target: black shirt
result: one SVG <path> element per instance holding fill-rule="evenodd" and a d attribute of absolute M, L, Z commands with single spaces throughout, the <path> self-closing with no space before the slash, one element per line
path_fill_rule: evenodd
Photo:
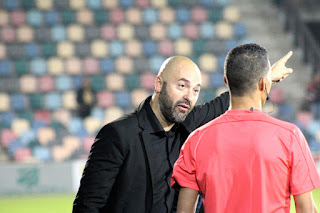
<path fill-rule="evenodd" d="M 169 209 L 172 204 L 168 203 L 173 199 L 167 199 L 170 192 L 170 179 L 172 172 L 172 167 L 171 165 L 175 162 L 170 162 L 170 155 L 179 156 L 180 144 L 176 132 L 179 125 L 177 124 L 172 127 L 170 131 L 165 132 L 163 128 L 152 110 L 150 104 L 147 104 L 146 110 L 147 112 L 148 121 L 150 124 L 150 134 L 152 146 L 153 157 L 153 161 L 154 175 L 153 173 L 154 179 L 153 199 L 152 212 L 157 213 L 164 213 L 169 212 Z"/>

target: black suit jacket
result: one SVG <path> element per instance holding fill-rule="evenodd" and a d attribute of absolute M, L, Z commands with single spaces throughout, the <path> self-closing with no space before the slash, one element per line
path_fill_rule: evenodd
<path fill-rule="evenodd" d="M 152 170 L 151 145 L 149 127 L 146 123 L 147 118 L 146 105 L 150 103 L 150 96 L 132 113 L 124 116 L 119 119 L 104 126 L 99 132 L 91 149 L 83 174 L 80 187 L 73 205 L 73 212 L 86 212 L 91 213 L 104 212 L 121 213 L 125 212 L 136 213 L 150 212 L 153 200 L 153 174 Z M 195 106 L 186 119 L 178 128 L 178 135 L 181 146 L 192 131 L 216 117 L 224 113 L 229 108 L 229 94 L 226 92 L 212 101 L 202 105 Z M 179 156 L 171 155 L 171 162 L 175 162 Z M 174 189 L 170 193 L 170 198 L 173 202 Z"/>

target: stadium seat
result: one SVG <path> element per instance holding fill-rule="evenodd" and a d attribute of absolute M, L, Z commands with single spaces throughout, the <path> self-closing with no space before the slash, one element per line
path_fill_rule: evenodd
<path fill-rule="evenodd" d="M 74 56 L 74 44 L 68 41 L 62 41 L 57 44 L 57 55 L 61 57 L 62 58 L 69 58 L 73 56 Z"/>
<path fill-rule="evenodd" d="M 3 27 L 8 25 L 9 17 L 9 16 L 8 12 L 4 10 L 0 10 L 0 26 Z"/>
<path fill-rule="evenodd" d="M 31 93 L 36 92 L 38 88 L 38 84 L 37 80 L 34 76 L 30 75 L 25 75 L 20 78 L 20 86 L 21 92 L 26 93 Z"/>
<path fill-rule="evenodd" d="M 180 39 L 176 40 L 174 44 L 175 54 L 178 55 L 190 56 L 192 53 L 192 44 L 190 40 L 188 39 L 182 38 L 184 39 Z"/>
<path fill-rule="evenodd" d="M 216 88 L 224 86 L 224 80 L 223 82 L 224 76 L 224 74 L 219 72 L 215 72 L 217 73 L 211 73 L 210 76 L 211 85 L 214 87 L 216 87 Z"/>
<path fill-rule="evenodd" d="M 228 22 L 234 23 L 239 21 L 240 17 L 240 13 L 238 8 L 234 6 L 226 6 L 228 7 L 224 7 L 223 12 L 223 19 Z"/>
<path fill-rule="evenodd" d="M 199 36 L 199 30 L 197 25 L 193 23 L 188 23 L 184 25 L 184 37 L 190 39 L 194 40 L 198 38 Z"/>
<path fill-rule="evenodd" d="M 1 133 L 1 143 L 3 147 L 8 148 L 8 147 L 11 142 L 16 140 L 17 138 L 17 137 L 14 132 L 10 129 L 2 129 L 0 133 Z"/>
<path fill-rule="evenodd" d="M 308 132 L 314 136 L 317 136 L 315 135 L 319 134 L 320 125 L 320 121 L 318 120 L 313 120 L 311 121 L 310 121 L 306 128 Z"/>
<path fill-rule="evenodd" d="M 126 53 L 127 56 L 135 58 L 141 56 L 142 52 L 142 46 L 140 41 L 138 40 L 129 40 L 131 41 L 127 41 L 125 45 Z"/>
<path fill-rule="evenodd" d="M 223 10 L 219 7 L 212 7 L 214 8 L 210 9 L 208 16 L 208 21 L 213 22 L 211 23 L 215 23 L 222 20 L 223 18 Z"/>
<path fill-rule="evenodd" d="M 234 33 L 235 37 L 239 39 L 243 39 L 247 34 L 247 29 L 245 24 L 241 23 L 235 23 L 234 26 Z"/>
<path fill-rule="evenodd" d="M 21 135 L 20 140 L 23 145 L 27 147 L 30 143 L 36 139 L 36 135 L 34 130 L 30 129 L 31 130 L 24 131 Z"/>
<path fill-rule="evenodd" d="M 195 40 L 193 43 L 193 49 L 194 55 L 198 56 L 205 52 L 206 48 L 206 42 L 205 42 L 202 40 Z"/>
<path fill-rule="evenodd" d="M 0 60 L 0 76 L 5 77 L 11 76 L 12 74 L 13 66 L 11 62 L 12 61 L 6 60 Z"/>
<path fill-rule="evenodd" d="M 28 73 L 29 69 L 29 64 L 27 60 L 16 60 L 15 63 L 15 67 L 14 69 L 17 76 L 19 76 L 26 75 Z"/>
<path fill-rule="evenodd" d="M 141 10 L 138 9 L 138 8 L 132 7 L 134 8 L 129 8 L 126 12 L 125 14 L 126 18 L 126 20 L 128 23 L 138 25 L 137 28 L 142 22 L 142 17 Z"/>
<path fill-rule="evenodd" d="M 122 108 L 115 106 L 111 107 L 108 107 L 105 112 L 105 118 L 103 123 L 107 124 L 108 123 L 114 121 L 116 119 L 117 119 L 123 115 L 124 113 Z"/>
<path fill-rule="evenodd" d="M 90 151 L 91 147 L 94 142 L 95 137 L 94 139 L 94 137 L 88 137 L 90 136 L 86 137 L 83 139 L 83 147 L 84 151 L 88 154 Z"/>
<path fill-rule="evenodd" d="M 82 73 L 82 62 L 79 58 L 73 57 L 71 58 L 70 58 L 65 61 L 65 65 L 66 73 L 69 75 L 78 75 Z"/>
<path fill-rule="evenodd" d="M 78 137 L 74 136 L 68 136 L 64 137 L 62 141 L 63 147 L 67 153 L 67 156 L 70 157 L 71 157 L 71 156 L 75 151 L 75 150 L 79 149 L 81 145 L 80 140 Z"/>
<path fill-rule="evenodd" d="M 201 23 L 207 21 L 208 17 L 207 19 L 207 10 L 205 8 L 201 7 L 200 7 L 196 6 L 198 7 L 193 7 L 191 10 L 191 18 L 193 22 L 197 23 Z"/>
<path fill-rule="evenodd" d="M 140 88 L 138 89 L 134 89 L 131 93 L 131 100 L 132 106 L 136 108 L 137 107 L 141 104 L 142 101 L 146 99 L 150 94 L 151 96 L 151 93 L 144 89 L 140 89 Z"/>
<path fill-rule="evenodd" d="M 21 10 L 14 10 L 16 11 L 12 11 L 10 15 L 11 15 L 11 23 L 16 26 L 24 25 L 26 21 L 26 19 L 25 12 Z"/>
<path fill-rule="evenodd" d="M 47 66 L 49 74 L 54 75 L 60 75 L 62 74 L 64 70 L 64 66 L 63 62 L 60 58 L 56 57 L 52 57 L 50 58 L 49 58 L 47 62 Z"/>
<path fill-rule="evenodd" d="M 26 109 L 28 105 L 27 99 L 26 98 L 23 94 L 19 93 L 15 93 L 17 94 L 13 94 L 9 97 L 11 97 L 11 106 L 14 111 L 19 111 L 26 110 Z"/>
<path fill-rule="evenodd" d="M 16 92 L 20 91 L 20 87 L 19 80 L 18 78 L 7 78 L 5 79 L 0 79 L 0 84 L 1 82 L 0 89 L 3 91 L 5 91 L 9 93 Z"/>
<path fill-rule="evenodd" d="M 96 10 L 101 8 L 102 4 L 101 5 L 101 0 L 87 0 L 86 3 L 86 4 L 89 9 Z"/>
<path fill-rule="evenodd" d="M 52 114 L 52 120 L 53 120 L 63 125 L 64 125 L 64 127 L 68 125 L 70 121 L 71 117 L 71 111 L 66 109 L 61 109 L 54 111 Z"/>
<path fill-rule="evenodd" d="M 43 109 L 39 110 L 36 110 L 34 114 L 34 120 L 36 121 L 43 122 L 43 123 L 48 125 L 51 121 L 51 113 L 49 111 L 45 110 L 41 110 Z"/>
<path fill-rule="evenodd" d="M 104 8 L 111 10 L 112 9 L 118 8 L 119 4 L 119 1 L 117 0 L 102 0 L 102 5 L 103 3 Z"/>
<path fill-rule="evenodd" d="M 70 76 L 64 75 L 60 75 L 55 78 L 55 86 L 57 91 L 63 91 L 70 90 L 74 88 Z"/>
<path fill-rule="evenodd" d="M 115 64 L 117 72 L 122 73 L 132 73 L 133 71 L 133 62 L 131 58 L 124 56 L 116 58 Z"/>
<path fill-rule="evenodd" d="M 100 91 L 105 89 L 106 87 L 105 88 L 106 83 L 105 85 L 105 80 L 104 76 L 100 75 L 94 75 L 93 77 L 92 75 L 90 82 L 91 80 L 91 86 L 94 91 Z"/>
<path fill-rule="evenodd" d="M 15 41 L 15 36 L 16 32 L 15 31 L 12 27 L 6 26 L 2 28 L 1 33 L 1 38 L 3 42 L 7 43 L 11 43 Z"/>
<path fill-rule="evenodd" d="M 76 22 L 76 12 L 72 10 L 65 10 L 61 11 L 61 20 L 63 25 L 68 25 Z"/>
<path fill-rule="evenodd" d="M 143 44 L 143 54 L 147 56 L 151 56 L 155 54 L 157 51 L 157 45 L 154 41 L 150 40 L 146 40 L 148 41 L 144 41 Z"/>
<path fill-rule="evenodd" d="M 303 126 L 301 127 L 306 128 L 313 119 L 313 116 L 311 112 L 309 111 L 299 111 L 296 116 L 297 123 L 298 122 Z"/>
<path fill-rule="evenodd" d="M 47 42 L 51 41 L 52 40 L 51 37 L 51 33 L 48 29 L 47 27 L 41 27 L 34 29 L 34 39 L 35 41 L 40 43 Z M 27 35 L 26 34 L 24 31 L 23 36 Z M 30 41 L 33 40 L 31 37 Z"/>
<path fill-rule="evenodd" d="M 288 121 L 289 121 L 293 120 L 294 116 L 294 110 L 293 106 L 285 103 L 283 103 L 278 105 L 279 109 L 279 113 L 278 111 L 279 116 L 278 117 L 283 120 Z"/>
<path fill-rule="evenodd" d="M 42 25 L 43 24 L 43 20 L 42 13 L 38 10 L 34 9 L 27 11 L 27 21 L 28 25 L 32 26 L 33 27 L 38 27 Z"/>
<path fill-rule="evenodd" d="M 41 146 L 45 147 L 49 145 L 49 143 L 54 142 L 56 138 L 56 134 L 54 130 L 50 127 L 41 127 L 43 128 L 39 128 L 37 132 L 37 138 Z"/>
<path fill-rule="evenodd" d="M 96 40 L 92 41 L 91 46 L 91 52 L 94 57 L 98 58 L 102 58 L 107 56 L 108 54 L 108 46 L 106 42 L 102 40 L 98 39 L 100 40 Z"/>
<path fill-rule="evenodd" d="M 68 38 L 70 41 L 77 42 L 82 42 L 84 39 L 84 30 L 82 26 L 78 24 L 72 24 L 67 27 L 67 32 Z"/>
<path fill-rule="evenodd" d="M 42 76 L 38 79 L 39 81 L 39 88 L 41 92 L 51 92 L 55 90 L 55 86 L 54 79 L 52 76 Z"/>
<path fill-rule="evenodd" d="M 84 0 L 69 0 L 69 4 L 71 9 L 76 10 L 80 10 L 85 8 L 86 6 L 86 1 Z"/>
<path fill-rule="evenodd" d="M 104 109 L 97 107 L 93 107 L 95 108 L 92 108 L 90 116 L 99 120 L 102 121 L 105 116 L 105 110 L 102 110 Z"/>
<path fill-rule="evenodd" d="M 147 58 L 142 58 L 138 57 L 140 58 L 135 58 L 133 63 L 134 65 L 134 72 L 136 73 L 140 73 L 138 74 L 148 71 L 150 71 L 150 66 L 149 59 Z"/>
<path fill-rule="evenodd" d="M 162 64 L 165 59 L 164 57 L 157 55 L 153 55 L 150 60 L 150 63 L 152 72 L 157 73 L 158 73 L 159 70 Z"/>
<path fill-rule="evenodd" d="M 31 160 L 32 158 L 32 154 L 31 150 L 27 147 L 17 147 L 19 148 L 15 149 L 14 157 L 15 161 L 20 162 L 26 162 Z"/>
<path fill-rule="evenodd" d="M 209 39 L 214 41 L 215 35 L 215 25 L 209 22 L 203 22 L 205 23 L 201 23 L 201 25 L 199 27 L 199 36 L 203 39 Z"/>
<path fill-rule="evenodd" d="M 111 40 L 111 41 L 116 39 L 117 33 L 116 28 L 112 25 L 108 24 L 101 26 L 101 37 L 106 40 Z"/>
<path fill-rule="evenodd" d="M 129 109 L 131 106 L 131 94 L 129 92 L 123 91 L 118 91 L 116 92 L 115 93 L 115 97 L 116 105 L 121 107 L 125 109 Z"/>
<path fill-rule="evenodd" d="M 17 118 L 12 121 L 11 128 L 14 133 L 17 137 L 18 138 L 20 137 L 22 133 L 29 130 L 30 128 L 30 124 L 27 120 L 23 119 L 22 119 Z"/>
<path fill-rule="evenodd" d="M 53 1 L 51 0 L 40 0 L 36 1 L 36 7 L 41 10 L 51 10 L 53 7 Z"/>
<path fill-rule="evenodd" d="M 106 108 L 114 105 L 115 101 L 115 98 L 113 93 L 108 91 L 101 91 L 97 93 L 97 106 L 102 108 Z"/>
<path fill-rule="evenodd" d="M 190 10 L 186 9 L 188 8 L 184 8 L 180 7 L 182 8 L 177 8 L 176 11 L 176 20 L 180 23 L 186 23 L 190 21 Z"/>
<path fill-rule="evenodd" d="M 55 11 L 51 10 L 52 11 L 48 11 L 44 13 L 44 19 L 46 24 L 50 26 L 54 26 L 58 24 L 59 20 L 59 15 L 61 14 Z M 55 1 L 57 7 L 60 7 L 58 6 L 57 6 L 57 2 L 68 2 L 66 1 Z M 66 8 L 65 4 L 64 6 L 63 4 L 63 8 Z"/>
<path fill-rule="evenodd" d="M 150 4 L 149 0 L 136 0 L 136 5 L 140 8 L 147 8 L 150 6 L 149 2 Z"/>
<path fill-rule="evenodd" d="M 31 10 L 30 9 L 35 7 L 35 1 L 33 0 L 21 0 L 20 5 L 23 9 L 27 10 Z"/>
<path fill-rule="evenodd" d="M 141 87 L 147 89 L 147 90 L 151 90 L 154 89 L 154 84 L 156 77 L 156 75 L 152 73 L 143 73 L 141 76 L 141 81 L 140 79 L 141 85 Z"/>
<path fill-rule="evenodd" d="M 107 11 L 103 10 L 96 10 L 94 13 L 94 20 L 95 24 L 99 26 L 104 24 L 108 22 L 109 20 L 109 13 Z"/>
<path fill-rule="evenodd" d="M 60 25 L 56 25 L 51 28 L 51 37 L 53 41 L 53 42 L 57 42 L 65 40 L 67 36 L 66 35 L 66 31 L 65 27 Z"/>
<path fill-rule="evenodd" d="M 81 9 L 83 10 L 79 10 L 76 15 L 76 19 L 78 23 L 84 25 L 88 26 L 93 25 L 94 20 L 94 16 L 91 10 L 85 9 Z"/>
<path fill-rule="evenodd" d="M 160 55 L 168 57 L 173 55 L 174 53 L 174 46 L 171 40 L 162 40 L 164 41 L 160 41 L 158 45 L 158 52 Z"/>
<path fill-rule="evenodd" d="M 152 25 L 151 24 L 150 31 L 150 35 L 151 39 L 156 40 L 162 40 L 166 38 L 167 30 L 167 28 L 161 23 L 156 23 Z"/>
<path fill-rule="evenodd" d="M 233 29 L 232 25 L 226 22 L 218 22 L 216 25 L 216 34 L 217 38 L 222 39 L 231 39 L 233 35 Z"/>
<path fill-rule="evenodd" d="M 147 9 L 143 9 L 142 13 L 143 21 L 145 24 L 150 25 L 158 22 L 158 14 L 156 10 L 152 8 L 145 8 Z"/>
<path fill-rule="evenodd" d="M 23 145 L 18 139 L 16 140 L 11 142 L 8 146 L 8 152 L 11 157 L 14 157 L 14 155 L 17 149 L 22 148 L 23 146 Z"/>
<path fill-rule="evenodd" d="M 5 55 L 7 55 L 6 51 L 7 53 L 7 49 L 5 45 L 1 43 L 0 44 L 0 60 L 4 59 L 8 56 Z"/>
<path fill-rule="evenodd" d="M 201 86 L 201 90 L 203 89 L 207 89 L 212 87 L 210 80 L 210 78 L 209 73 L 203 72 L 201 72 L 202 81 Z"/>
<path fill-rule="evenodd" d="M 136 89 L 140 87 L 140 78 L 138 74 L 131 74 L 123 76 L 125 77 L 125 82 L 126 88 L 130 91 Z"/>
<path fill-rule="evenodd" d="M 81 119 L 77 117 L 72 117 L 70 120 L 68 125 L 67 126 L 68 130 L 70 133 L 75 135 L 76 134 L 83 128 L 83 123 Z"/>
<path fill-rule="evenodd" d="M 41 52 L 39 45 L 34 43 L 27 43 L 25 46 L 25 53 L 26 57 L 30 59 L 33 58 L 40 57 L 40 50 Z"/>
<path fill-rule="evenodd" d="M 134 30 L 132 26 L 133 25 L 130 25 L 126 23 L 123 23 L 117 26 L 117 35 L 120 40 L 128 40 L 133 39 L 134 35 Z"/>
<path fill-rule="evenodd" d="M 90 134 L 88 135 L 93 135 L 97 134 L 97 131 L 101 128 L 101 124 L 102 124 L 100 120 L 96 118 L 90 117 L 88 117 L 84 119 L 84 124 L 85 130 Z"/>
<path fill-rule="evenodd" d="M 60 109 L 62 106 L 62 102 L 60 94 L 56 92 L 50 92 L 45 95 L 45 100 L 43 101 L 45 101 L 44 105 L 46 109 L 53 110 Z"/>
<path fill-rule="evenodd" d="M 175 20 L 175 10 L 172 8 L 168 7 L 164 7 L 159 10 L 159 16 L 158 14 L 160 22 L 167 24 L 173 23 Z"/>
<path fill-rule="evenodd" d="M 84 59 L 83 64 L 84 73 L 89 74 L 98 74 L 99 70 L 99 64 L 97 59 L 89 57 L 88 57 Z"/>
<path fill-rule="evenodd" d="M 217 63 L 217 59 L 213 54 L 207 53 L 203 53 L 199 58 L 199 64 L 200 70 L 207 72 L 213 72 L 217 71 L 218 66 Z"/>
<path fill-rule="evenodd" d="M 88 57 L 86 56 L 90 55 L 91 51 L 90 48 L 90 44 L 88 43 L 76 43 L 75 46 L 75 52 L 76 56 L 81 57 Z"/>
<path fill-rule="evenodd" d="M 54 146 L 53 146 L 51 150 L 52 157 L 55 163 L 56 162 L 61 162 L 65 160 L 69 157 L 65 150 L 62 146 L 58 145 Z"/>
<path fill-rule="evenodd" d="M 119 6 L 126 9 L 134 6 L 135 0 L 120 0 L 119 2 Z"/>
<path fill-rule="evenodd" d="M 106 87 L 108 90 L 115 91 L 119 91 L 124 89 L 125 81 L 123 75 L 122 75 L 118 73 L 112 73 L 107 76 L 106 77 Z"/>
<path fill-rule="evenodd" d="M 47 71 L 46 62 L 43 58 L 34 58 L 36 59 L 32 59 L 30 63 L 30 70 L 33 75 L 44 75 L 46 72 Z"/>
<path fill-rule="evenodd" d="M 102 58 L 104 59 L 100 59 L 100 69 L 103 74 L 108 74 L 106 73 L 114 72 L 115 70 L 115 64 L 113 59 L 107 58 Z"/>
<path fill-rule="evenodd" d="M 167 6 L 168 4 L 168 0 L 150 0 L 151 6 L 155 8 L 162 8 Z"/>
<path fill-rule="evenodd" d="M 125 16 L 124 11 L 120 8 L 115 8 L 117 9 L 113 9 L 110 13 L 110 19 L 108 19 L 112 22 L 111 23 L 115 24 L 119 24 L 124 22 L 125 18 Z"/>
<path fill-rule="evenodd" d="M 51 161 L 50 160 L 52 159 L 51 155 L 51 151 L 50 147 L 37 146 L 33 148 L 32 152 L 34 157 L 41 162 Z"/>

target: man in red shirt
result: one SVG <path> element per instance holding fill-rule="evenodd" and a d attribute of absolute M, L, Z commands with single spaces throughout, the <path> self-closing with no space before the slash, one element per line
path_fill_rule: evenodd
<path fill-rule="evenodd" d="M 265 49 L 255 44 L 246 44 L 235 48 L 228 53 L 225 63 L 225 82 L 229 88 L 231 98 L 229 110 L 224 114 L 194 131 L 188 138 L 183 147 L 179 158 L 175 164 L 172 177 L 172 186 L 177 184 L 181 186 L 178 204 L 178 212 L 194 212 L 195 205 L 200 191 L 203 195 L 203 203 L 205 212 L 210 213 L 231 212 L 262 213 L 279 212 L 290 213 L 290 195 L 294 196 L 297 212 L 317 212 L 312 196 L 311 191 L 320 187 L 320 179 L 306 141 L 300 130 L 293 124 L 276 119 L 262 112 L 261 107 L 265 103 L 272 85 L 270 63 Z"/>

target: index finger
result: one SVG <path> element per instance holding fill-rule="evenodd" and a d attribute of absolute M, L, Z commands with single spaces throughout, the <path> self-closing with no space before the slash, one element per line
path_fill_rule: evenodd
<path fill-rule="evenodd" d="M 286 63 L 287 60 L 292 56 L 293 52 L 292 51 L 288 52 L 282 59 L 280 59 L 281 62 Z"/>

